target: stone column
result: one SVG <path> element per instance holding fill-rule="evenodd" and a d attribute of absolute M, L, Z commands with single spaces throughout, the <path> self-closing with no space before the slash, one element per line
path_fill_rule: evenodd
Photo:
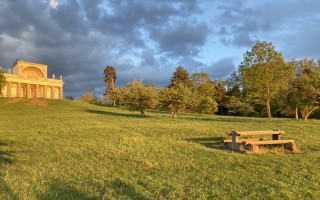
<path fill-rule="evenodd" d="M 58 98 L 63 99 L 64 98 L 63 89 L 63 87 L 61 87 L 60 90 L 60 97 Z"/>
<path fill-rule="evenodd" d="M 26 90 L 26 94 L 27 98 L 31 98 L 30 84 L 28 82 Z"/>
<path fill-rule="evenodd" d="M 21 83 L 18 82 L 17 85 L 17 97 L 21 97 Z"/>
<path fill-rule="evenodd" d="M 47 98 L 47 85 L 44 85 L 44 98 Z"/>
<path fill-rule="evenodd" d="M 36 84 L 35 89 L 35 98 L 39 98 L 39 86 L 40 85 Z"/>
<path fill-rule="evenodd" d="M 51 99 L 54 99 L 55 98 L 54 87 L 53 85 L 51 88 Z"/>
<path fill-rule="evenodd" d="M 11 82 L 7 82 L 7 97 L 11 97 Z"/>

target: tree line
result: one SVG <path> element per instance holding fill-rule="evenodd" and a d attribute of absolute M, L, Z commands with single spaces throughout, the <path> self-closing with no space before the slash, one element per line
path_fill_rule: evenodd
<path fill-rule="evenodd" d="M 104 100 L 111 104 L 121 106 L 129 110 L 133 110 L 140 111 L 141 115 L 146 115 L 147 109 L 157 109 L 170 111 L 174 119 L 179 112 L 194 112 L 202 114 L 213 114 L 243 116 L 289 117 L 302 118 L 306 120 L 312 115 L 318 118 L 320 115 L 317 111 L 320 103 L 320 59 L 317 60 L 305 58 L 296 60 L 285 61 L 281 52 L 276 51 L 274 46 L 271 42 L 257 41 L 255 45 L 243 55 L 243 60 L 237 70 L 233 72 L 227 80 L 212 80 L 207 72 L 197 72 L 190 75 L 186 69 L 180 65 L 173 74 L 169 84 L 162 88 L 154 84 L 145 84 L 139 80 L 135 80 L 127 84 L 123 87 L 116 87 L 116 81 L 117 77 L 115 68 L 111 66 L 107 66 L 104 71 L 104 80 L 106 84 L 106 90 L 104 94 Z"/>

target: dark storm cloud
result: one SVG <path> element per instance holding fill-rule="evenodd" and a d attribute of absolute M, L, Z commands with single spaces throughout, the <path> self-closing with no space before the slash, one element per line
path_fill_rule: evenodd
<path fill-rule="evenodd" d="M 206 23 L 196 23 L 198 22 L 191 23 L 185 22 L 177 23 L 173 26 L 169 26 L 159 30 L 153 33 L 151 37 L 158 41 L 160 50 L 174 56 L 196 56 L 199 52 L 199 47 L 203 46 L 206 40 L 208 33 L 208 27 Z"/>
<path fill-rule="evenodd" d="M 106 65 L 112 65 L 116 67 L 118 74 L 118 84 L 122 85 L 134 79 L 143 79 L 147 82 L 155 82 L 161 85 L 166 84 L 171 75 L 166 71 L 173 71 L 178 64 L 174 63 L 179 59 L 165 54 L 194 56 L 198 54 L 200 48 L 205 42 L 207 36 L 208 28 L 204 21 L 195 22 L 195 18 L 187 22 L 197 13 L 201 12 L 197 1 L 181 1 L 177 0 L 171 1 L 167 0 L 159 2 L 151 1 L 101 1 L 97 0 L 87 1 L 70 0 L 58 2 L 58 7 L 50 7 L 48 1 L 37 2 L 29 0 L 13 0 L 9 1 L 1 1 L 0 16 L 0 48 L 6 51 L 0 57 L 2 66 L 9 67 L 16 58 L 33 60 L 49 64 L 48 76 L 51 77 L 54 72 L 57 78 L 62 73 L 65 83 L 65 94 L 77 96 L 87 87 L 93 87 L 102 94 L 105 88 L 103 81 L 103 70 Z"/>
<path fill-rule="evenodd" d="M 190 74 L 206 68 L 213 78 L 221 78 L 233 71 L 235 61 L 232 57 L 240 57 L 232 52 L 226 52 L 218 57 L 212 55 L 209 42 L 223 44 L 229 48 L 233 47 L 237 50 L 250 47 L 258 39 L 264 39 L 280 45 L 279 49 L 285 51 L 284 56 L 288 55 L 298 57 L 311 55 L 317 57 L 319 50 L 316 43 L 320 31 L 318 27 L 320 17 L 318 13 L 319 1 L 292 1 L 288 3 L 280 1 L 259 2 L 226 0 L 221 1 L 175 0 L 164 0 L 160 1 L 148 0 L 125 0 L 121 1 L 111 0 L 57 0 L 58 4 L 50 5 L 48 0 L 37 1 L 31 0 L 0 0 L 0 63 L 6 70 L 17 58 L 36 61 L 48 64 L 50 78 L 54 72 L 57 78 L 62 73 L 65 83 L 65 94 L 77 97 L 87 87 L 95 88 L 96 93 L 101 96 L 106 88 L 103 82 L 103 70 L 109 64 L 116 68 L 118 77 L 117 84 L 122 85 L 135 79 L 141 79 L 145 82 L 154 82 L 162 86 L 167 84 L 176 68 L 181 65 L 187 69 Z M 211 19 L 205 16 L 213 14 Z M 206 58 L 202 55 L 211 55 Z"/>

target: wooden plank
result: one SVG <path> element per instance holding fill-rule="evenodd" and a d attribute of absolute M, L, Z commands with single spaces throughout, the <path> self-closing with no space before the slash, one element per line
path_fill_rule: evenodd
<path fill-rule="evenodd" d="M 238 139 L 237 142 L 239 143 L 246 142 L 249 141 L 247 142 L 252 141 L 258 141 L 263 139 L 265 138 L 253 138 L 251 139 Z M 224 143 L 232 143 L 232 140 L 231 139 L 227 139 L 222 141 Z"/>
<path fill-rule="evenodd" d="M 267 140 L 265 141 L 250 141 L 246 142 L 246 144 L 250 144 L 263 145 L 267 145 L 271 144 L 269 145 L 276 144 L 281 144 L 294 143 L 294 140 Z"/>
<path fill-rule="evenodd" d="M 237 132 L 237 136 L 247 136 L 262 135 L 280 135 L 285 133 L 285 131 L 272 131 L 269 130 L 265 131 L 241 131 Z"/>

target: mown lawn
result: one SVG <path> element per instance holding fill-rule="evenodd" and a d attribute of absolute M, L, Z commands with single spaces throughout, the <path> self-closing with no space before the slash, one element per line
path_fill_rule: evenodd
<path fill-rule="evenodd" d="M 117 108 L 92 105 L 75 101 L 53 100 L 0 99 L 0 199 L 196 199 L 320 199 L 320 120 L 298 121 L 291 119 L 276 119 L 212 116 L 202 116 L 194 114 L 181 114 L 173 121 L 170 114 L 156 111 L 147 113 L 147 117 L 141 118 L 138 112 L 130 112 Z M 231 152 L 220 148 L 220 141 L 224 139 L 226 131 L 235 130 L 265 130 L 274 128 L 285 130 L 286 134 L 282 138 L 294 138 L 301 153 L 284 152 L 280 149 L 272 149 L 264 154 L 251 154 Z"/>

